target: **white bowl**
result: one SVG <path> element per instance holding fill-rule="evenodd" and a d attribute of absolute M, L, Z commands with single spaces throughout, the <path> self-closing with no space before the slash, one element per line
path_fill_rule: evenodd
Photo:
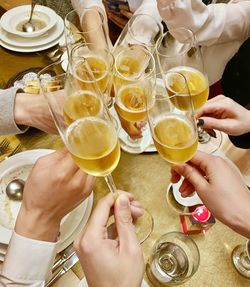
<path fill-rule="evenodd" d="M 1 17 L 0 22 L 1 27 L 6 31 L 13 34 L 24 37 L 36 37 L 43 34 L 53 27 L 56 23 L 57 19 L 57 14 L 51 9 L 47 7 L 39 5 L 35 5 L 32 21 L 38 21 L 46 25 L 40 29 L 30 33 L 22 32 L 22 25 L 28 21 L 30 16 L 31 9 L 31 5 L 22 5 L 24 6 L 19 6 L 9 10 Z"/>

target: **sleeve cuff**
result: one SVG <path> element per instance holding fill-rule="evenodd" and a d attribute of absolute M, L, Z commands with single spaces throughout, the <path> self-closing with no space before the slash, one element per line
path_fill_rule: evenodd
<path fill-rule="evenodd" d="M 18 89 L 13 87 L 5 90 L 0 90 L 0 135 L 15 134 L 23 133 L 29 128 L 25 126 L 17 126 L 14 119 L 14 109 L 16 93 L 17 93 Z"/>
<path fill-rule="evenodd" d="M 24 282 L 22 283 L 33 281 L 45 281 L 45 279 L 49 277 L 52 268 L 56 253 L 56 243 L 40 241 L 27 238 L 21 236 L 14 232 L 13 233 L 8 249 L 3 266 L 2 275 L 7 278 L 13 280 L 13 282 Z"/>

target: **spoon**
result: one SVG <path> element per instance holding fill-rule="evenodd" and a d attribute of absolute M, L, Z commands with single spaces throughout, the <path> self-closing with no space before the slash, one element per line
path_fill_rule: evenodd
<path fill-rule="evenodd" d="M 35 27 L 32 23 L 31 21 L 32 19 L 34 8 L 36 4 L 35 1 L 32 1 L 31 6 L 31 12 L 30 17 L 28 21 L 29 22 L 24 23 L 22 28 L 23 32 L 31 33 L 35 31 Z"/>
<path fill-rule="evenodd" d="M 10 200 L 21 201 L 23 197 L 23 191 L 25 183 L 26 182 L 21 179 L 14 179 L 7 185 L 6 189 L 6 193 L 8 197 Z"/>

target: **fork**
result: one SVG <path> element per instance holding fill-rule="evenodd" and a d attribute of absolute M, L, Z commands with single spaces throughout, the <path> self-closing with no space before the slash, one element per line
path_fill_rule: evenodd
<path fill-rule="evenodd" d="M 7 151 L 10 144 L 9 140 L 5 138 L 0 144 L 0 154 L 3 154 Z"/>
<path fill-rule="evenodd" d="M 8 158 L 22 151 L 22 145 L 20 144 L 18 144 L 15 148 L 7 157 Z"/>

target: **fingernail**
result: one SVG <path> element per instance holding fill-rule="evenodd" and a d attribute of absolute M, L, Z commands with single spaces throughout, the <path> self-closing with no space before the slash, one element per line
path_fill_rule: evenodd
<path fill-rule="evenodd" d="M 129 202 L 128 197 L 123 194 L 121 194 L 117 199 L 118 203 L 120 207 L 125 208 L 129 207 Z"/>
<path fill-rule="evenodd" d="M 204 120 L 202 119 L 198 119 L 197 126 L 203 126 L 204 124 Z"/>

